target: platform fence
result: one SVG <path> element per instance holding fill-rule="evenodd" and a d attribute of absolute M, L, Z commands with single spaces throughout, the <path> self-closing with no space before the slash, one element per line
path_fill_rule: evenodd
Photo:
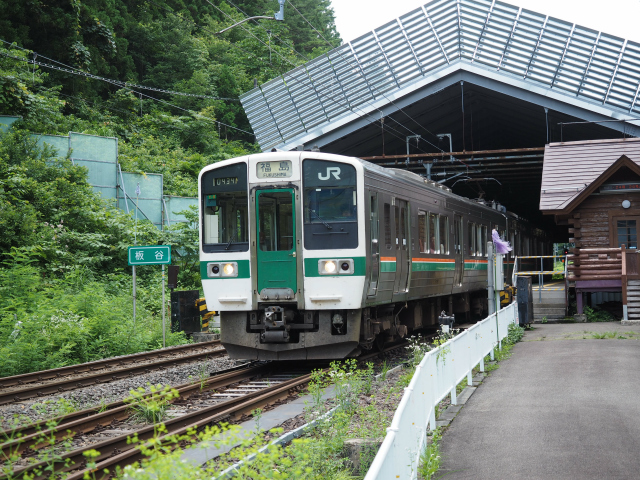
<path fill-rule="evenodd" d="M 451 395 L 451 404 L 457 404 L 456 387 L 466 377 L 468 385 L 472 385 L 472 370 L 479 365 L 480 371 L 484 371 L 484 357 L 489 354 L 493 357 L 494 347 L 502 347 L 501 342 L 507 336 L 509 325 L 518 322 L 517 303 L 512 303 L 453 338 L 438 348 L 428 352 L 417 367 L 415 373 L 400 402 L 384 440 L 364 480 L 416 479 L 421 454 L 425 448 L 428 430 L 436 429 L 436 407 L 447 395 Z"/>

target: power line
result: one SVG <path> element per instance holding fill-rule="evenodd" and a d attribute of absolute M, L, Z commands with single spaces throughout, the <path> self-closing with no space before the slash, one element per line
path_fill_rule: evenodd
<path fill-rule="evenodd" d="M 154 5 L 159 8 L 164 10 L 182 20 L 189 22 L 194 26 L 209 33 L 215 37 L 216 33 L 209 30 L 191 19 L 185 17 L 178 13 L 177 13 L 166 7 L 158 4 L 151 0 L 145 0 L 145 1 Z M 231 42 L 227 44 L 241 51 L 249 57 L 256 57 L 256 55 L 247 51 L 236 45 Z"/>
<path fill-rule="evenodd" d="M 297 51 L 292 43 L 287 42 L 277 35 L 272 33 L 273 37 L 274 37 L 287 47 L 292 49 L 296 54 L 302 58 L 307 62 L 311 60 L 307 56 L 302 53 Z M 224 0 L 230 4 L 234 7 L 240 12 L 249 18 L 249 15 L 232 1 L 230 0 Z M 261 23 L 256 20 L 253 20 L 254 23 L 263 30 L 268 31 Z"/>
<path fill-rule="evenodd" d="M 107 82 L 131 92 L 142 97 L 144 97 L 163 103 L 171 107 L 191 114 L 196 117 L 204 119 L 247 134 L 252 136 L 256 136 L 253 133 L 201 115 L 196 112 L 183 108 L 166 101 L 132 89 L 131 87 L 122 85 L 123 82 L 111 80 L 104 77 L 98 77 L 72 68 L 64 68 L 51 65 L 36 61 L 18 57 L 2 52 L 0 52 L 0 55 L 31 64 L 40 66 L 76 75 L 79 75 Z M 9 43 L 3 40 L 2 40 L 4 43 Z"/>
<path fill-rule="evenodd" d="M 83 76 L 89 78 L 106 82 L 124 87 L 141 89 L 174 95 L 216 100 L 239 101 L 239 99 L 193 94 L 168 90 L 125 82 L 94 75 L 74 67 L 69 66 L 40 54 L 33 51 L 34 59 L 27 62 L 47 68 Z M 39 56 L 64 66 L 60 67 L 54 65 L 50 65 L 34 60 Z M 10 45 L 14 45 L 2 39 L 0 39 L 3 43 Z M 28 52 L 29 51 L 16 45 L 16 47 Z"/>

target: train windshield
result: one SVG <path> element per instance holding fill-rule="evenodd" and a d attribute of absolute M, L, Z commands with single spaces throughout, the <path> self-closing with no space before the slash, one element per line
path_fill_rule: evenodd
<path fill-rule="evenodd" d="M 204 252 L 233 251 L 247 251 L 249 246 L 248 235 L 248 203 L 247 180 L 247 166 L 245 162 L 209 171 L 203 174 L 201 182 L 202 202 L 201 207 L 203 212 L 202 245 Z"/>
<path fill-rule="evenodd" d="M 356 171 L 354 167 L 347 164 L 328 161 L 307 159 L 303 162 L 304 198 L 304 216 L 305 248 L 312 249 L 356 248 L 358 244 L 357 231 Z"/>

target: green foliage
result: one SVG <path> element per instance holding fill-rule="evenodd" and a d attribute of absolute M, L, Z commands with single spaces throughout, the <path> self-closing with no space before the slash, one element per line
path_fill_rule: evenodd
<path fill-rule="evenodd" d="M 519 325 L 513 324 L 509 324 L 508 329 L 508 333 L 507 338 L 503 341 L 512 345 L 520 341 L 521 341 L 525 331 L 524 327 L 520 327 Z"/>
<path fill-rule="evenodd" d="M 607 311 L 596 308 L 595 309 L 588 306 L 584 306 L 583 312 L 587 315 L 587 320 L 590 322 L 610 322 L 615 320 L 614 316 Z"/>
<path fill-rule="evenodd" d="M 176 389 L 169 386 L 160 384 L 156 385 L 147 384 L 149 392 L 144 387 L 139 387 L 135 390 L 130 390 L 130 397 L 125 398 L 124 402 L 130 404 L 137 418 L 147 423 L 156 424 L 160 422 L 165 418 L 167 410 L 171 401 L 179 397 L 179 393 Z"/>

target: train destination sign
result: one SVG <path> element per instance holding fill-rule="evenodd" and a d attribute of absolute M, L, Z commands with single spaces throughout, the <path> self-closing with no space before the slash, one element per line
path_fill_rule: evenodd
<path fill-rule="evenodd" d="M 128 265 L 133 266 L 144 265 L 148 265 L 171 264 L 171 245 L 156 245 L 154 246 L 138 246 L 128 247 Z"/>
<path fill-rule="evenodd" d="M 257 178 L 287 178 L 292 176 L 292 162 L 288 160 L 284 160 L 282 161 L 271 161 L 259 162 L 257 165 L 257 173 L 256 171 Z"/>

